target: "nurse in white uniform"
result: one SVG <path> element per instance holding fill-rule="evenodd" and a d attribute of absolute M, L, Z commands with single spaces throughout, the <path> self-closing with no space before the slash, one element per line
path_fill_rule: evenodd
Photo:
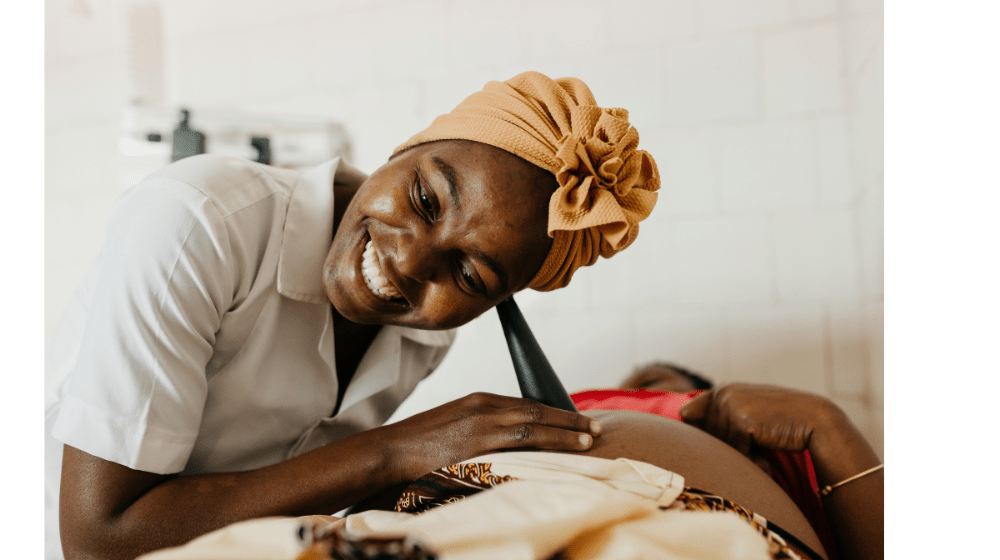
<path fill-rule="evenodd" d="M 453 331 L 536 280 L 554 245 L 547 229 L 550 201 L 559 185 L 554 172 L 486 142 L 446 139 L 411 143 L 369 177 L 336 159 L 304 174 L 227 157 L 203 155 L 182 160 L 143 181 L 120 200 L 108 225 L 105 248 L 78 291 L 58 330 L 47 361 L 46 445 L 47 558 L 132 558 L 144 552 L 181 543 L 235 521 L 273 515 L 331 514 L 394 485 L 406 484 L 432 469 L 497 450 L 522 447 L 556 450 L 588 450 L 601 426 L 587 417 L 512 397 L 475 394 L 388 426 L 381 424 L 441 361 L 454 338 Z M 534 73 L 517 78 L 553 81 Z"/>

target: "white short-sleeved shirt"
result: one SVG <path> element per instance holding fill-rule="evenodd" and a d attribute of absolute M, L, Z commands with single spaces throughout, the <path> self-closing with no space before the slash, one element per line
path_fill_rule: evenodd
<path fill-rule="evenodd" d="M 74 296 L 50 346 L 46 364 L 46 454 L 47 558 L 62 558 L 58 538 L 58 496 L 62 443 L 137 470 L 164 474 L 242 471 L 274 464 L 346 436 L 381 425 L 422 380 L 440 363 L 454 338 L 454 331 L 425 331 L 384 325 L 361 361 L 334 416 L 338 392 L 331 308 L 320 275 L 333 235 L 333 180 L 339 157 L 304 174 L 229 157 L 204 155 L 184 159 L 147 178 L 120 199 L 109 221 L 105 247 Z"/>

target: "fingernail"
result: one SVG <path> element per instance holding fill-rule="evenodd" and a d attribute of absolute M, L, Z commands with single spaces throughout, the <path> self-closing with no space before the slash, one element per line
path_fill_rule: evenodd
<path fill-rule="evenodd" d="M 601 433 L 603 429 L 602 424 L 596 420 L 592 420 L 590 423 L 590 429 L 591 433 L 597 435 Z"/>
<path fill-rule="evenodd" d="M 584 447 L 588 447 L 590 446 L 592 442 L 592 438 L 590 435 L 586 434 L 582 434 L 578 437 L 580 442 Z"/>

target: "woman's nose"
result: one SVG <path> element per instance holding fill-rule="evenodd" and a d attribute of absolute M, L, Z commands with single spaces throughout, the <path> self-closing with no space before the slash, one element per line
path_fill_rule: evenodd
<path fill-rule="evenodd" d="M 411 229 L 398 232 L 394 262 L 397 273 L 417 282 L 426 282 L 434 279 L 440 259 L 436 254 L 434 241 L 427 235 L 422 235 L 420 231 Z"/>

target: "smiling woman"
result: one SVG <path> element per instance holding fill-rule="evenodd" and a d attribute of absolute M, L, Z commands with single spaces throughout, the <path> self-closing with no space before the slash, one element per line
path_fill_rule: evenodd
<path fill-rule="evenodd" d="M 47 532 L 60 540 L 46 553 L 53 558 L 132 558 L 145 551 L 181 543 L 235 521 L 271 515 L 328 514 L 439 467 L 502 449 L 587 450 L 602 430 L 599 421 L 523 399 L 477 393 L 393 425 L 381 426 L 418 383 L 438 366 L 455 336 L 451 329 L 468 322 L 525 287 L 547 292 L 568 285 L 575 270 L 628 247 L 654 205 L 660 182 L 652 156 L 641 150 L 625 109 L 601 109 L 582 81 L 527 72 L 503 83 L 493 82 L 396 149 L 387 163 L 368 176 L 337 159 L 303 174 L 233 158 L 203 155 L 184 159 L 147 178 L 123 197 L 109 223 L 106 247 L 79 290 L 53 348 L 48 384 L 56 389 L 47 400 Z"/>
<path fill-rule="evenodd" d="M 545 231 L 547 203 L 557 186 L 553 175 L 503 150 L 477 142 L 451 140 L 423 144 L 400 153 L 366 180 L 344 212 L 323 268 L 326 293 L 336 309 L 352 322 L 363 324 L 391 324 L 426 329 L 452 328 L 467 323 L 528 284 L 548 253 L 552 243 Z"/>

